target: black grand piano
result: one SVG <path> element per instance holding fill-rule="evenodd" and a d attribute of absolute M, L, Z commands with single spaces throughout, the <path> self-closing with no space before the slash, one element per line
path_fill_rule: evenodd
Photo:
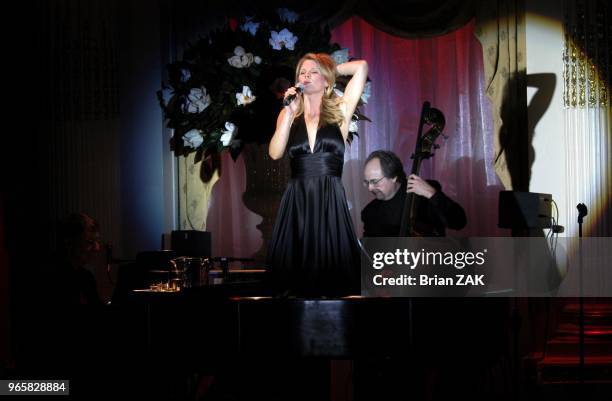
<path fill-rule="evenodd" d="M 288 372 L 299 371 L 324 394 L 329 392 L 330 360 L 351 361 L 353 386 L 362 387 L 379 375 L 381 361 L 393 361 L 390 366 L 396 371 L 399 365 L 414 368 L 446 365 L 464 369 L 476 363 L 487 363 L 499 358 L 504 348 L 506 336 L 504 329 L 506 306 L 502 299 L 432 299 L 343 297 L 308 299 L 274 295 L 257 280 L 187 288 L 178 292 L 134 291 L 118 305 L 110 305 L 112 323 L 122 335 L 117 343 L 123 359 L 145 361 L 146 369 L 175 374 L 183 378 L 198 372 L 210 375 L 233 376 L 241 371 L 243 376 L 256 377 L 260 384 L 271 376 L 277 378 L 272 386 L 296 377 Z M 297 390 L 291 385 L 292 391 L 309 393 L 310 386 Z M 309 376 L 316 373 L 318 380 Z M 370 381 L 363 381 L 364 374 Z"/>
<path fill-rule="evenodd" d="M 485 299 L 369 298 L 358 296 L 338 298 L 299 298 L 272 294 L 261 282 L 253 281 L 187 288 L 179 292 L 133 291 L 128 301 L 117 307 L 117 311 L 127 311 L 130 316 L 140 316 L 147 351 L 154 354 L 167 345 L 167 339 L 177 335 L 185 342 L 193 346 L 185 358 L 198 362 L 217 358 L 274 356 L 351 358 L 361 356 L 414 355 L 430 338 L 438 348 L 445 348 L 439 341 L 456 345 L 467 344 L 468 339 L 478 339 L 476 343 L 482 345 L 481 340 L 490 337 L 487 332 L 498 329 L 493 323 L 502 321 L 499 299 Z M 482 323 L 489 328 L 483 330 Z"/>

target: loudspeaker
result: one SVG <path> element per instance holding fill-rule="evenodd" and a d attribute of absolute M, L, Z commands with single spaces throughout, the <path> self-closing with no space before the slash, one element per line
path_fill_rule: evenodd
<path fill-rule="evenodd" d="M 175 251 L 180 256 L 211 257 L 211 232 L 191 230 L 178 230 L 176 231 L 172 231 L 171 236 L 171 249 Z"/>
<path fill-rule="evenodd" d="M 509 191 L 500 191 L 498 209 L 498 225 L 500 228 L 519 229 L 542 228 L 551 228 L 552 195 L 548 194 L 527 192 Z"/>

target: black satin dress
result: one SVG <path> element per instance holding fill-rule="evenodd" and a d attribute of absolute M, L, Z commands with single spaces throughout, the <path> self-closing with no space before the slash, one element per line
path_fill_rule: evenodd
<path fill-rule="evenodd" d="M 281 201 L 268 251 L 268 265 L 270 276 L 277 290 L 286 291 L 298 296 L 341 296 L 360 293 L 360 254 L 341 179 L 344 159 L 345 144 L 338 125 L 326 125 L 318 129 L 313 152 L 311 153 L 305 121 L 303 115 L 295 119 L 291 129 L 287 147 L 291 162 L 292 175 Z"/>

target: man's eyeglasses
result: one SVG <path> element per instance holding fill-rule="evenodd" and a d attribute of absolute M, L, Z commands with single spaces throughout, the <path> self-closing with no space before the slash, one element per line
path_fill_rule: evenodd
<path fill-rule="evenodd" d="M 363 183 L 364 187 L 369 187 L 370 185 L 375 187 L 385 178 L 384 176 L 377 179 L 364 180 Z"/>

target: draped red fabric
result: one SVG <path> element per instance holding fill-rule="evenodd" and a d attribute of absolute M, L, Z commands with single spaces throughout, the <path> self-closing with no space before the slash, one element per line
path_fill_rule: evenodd
<path fill-rule="evenodd" d="M 373 94 L 362 112 L 373 121 L 360 123 L 359 136 L 347 150 L 343 176 L 343 180 L 357 235 L 362 237 L 361 210 L 373 197 L 361 186 L 363 162 L 369 153 L 378 149 L 394 150 L 401 159 L 407 172 L 411 170 L 411 155 L 414 149 L 422 104 L 425 100 L 444 113 L 446 120 L 445 132 L 449 139 L 439 138 L 440 147 L 433 158 L 423 162 L 420 176 L 440 181 L 445 193 L 459 202 L 465 208 L 468 219 L 468 226 L 459 232 L 449 230 L 448 234 L 458 236 L 492 236 L 506 234 L 497 228 L 497 206 L 498 192 L 503 188 L 493 169 L 494 147 L 493 128 L 489 101 L 485 94 L 482 49 L 474 34 L 474 22 L 446 35 L 423 39 L 405 39 L 392 36 L 376 29 L 358 17 L 353 17 L 332 31 L 332 40 L 349 49 L 352 57 L 367 59 Z M 213 252 L 218 255 L 250 256 L 262 246 L 259 231 L 253 229 L 262 219 L 245 208 L 241 201 L 245 186 L 244 164 L 239 160 L 236 164 L 225 154 L 223 162 L 224 170 L 221 178 L 214 189 L 207 229 L 213 232 Z"/>
<path fill-rule="evenodd" d="M 497 206 L 498 192 L 503 188 L 493 169 L 494 149 L 493 127 L 489 101 L 485 93 L 482 48 L 474 33 L 473 21 L 449 34 L 423 39 L 404 39 L 392 36 L 374 28 L 359 17 L 353 17 L 333 31 L 332 40 L 350 49 L 351 56 L 366 59 L 370 66 L 369 75 L 372 81 L 372 96 L 363 113 L 372 119 L 372 123 L 363 123 L 358 146 L 351 146 L 344 178 L 348 198 L 356 206 L 352 211 L 360 235 L 359 212 L 371 198 L 360 185 L 363 160 L 372 150 L 385 149 L 394 151 L 404 163 L 405 171 L 410 172 L 422 105 L 425 100 L 444 113 L 446 120 L 445 134 L 448 140 L 439 139 L 440 147 L 433 158 L 423 162 L 420 176 L 438 180 L 442 185 L 444 192 L 462 204 L 468 216 L 468 226 L 460 232 L 449 231 L 449 235 L 472 236 L 490 236 L 503 234 L 497 228 Z"/>

